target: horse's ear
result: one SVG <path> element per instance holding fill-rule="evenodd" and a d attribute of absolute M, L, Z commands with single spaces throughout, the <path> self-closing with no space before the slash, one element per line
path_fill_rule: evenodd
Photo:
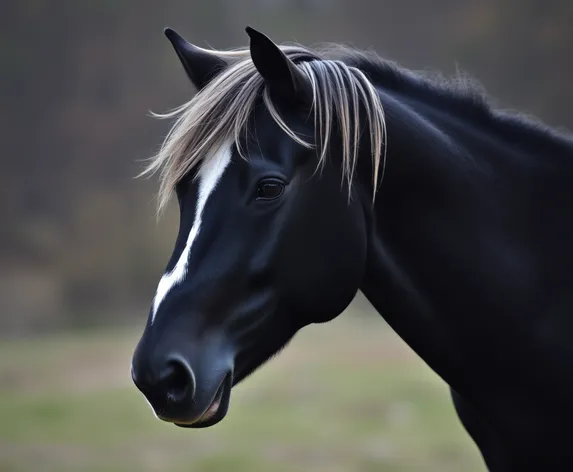
<path fill-rule="evenodd" d="M 294 100 L 300 103 L 309 104 L 312 99 L 312 91 L 310 82 L 308 78 L 294 63 L 270 38 L 250 27 L 246 27 L 246 31 L 250 38 L 250 51 L 252 60 L 256 68 L 264 79 L 272 94 L 276 94 L 287 100 Z"/>
<path fill-rule="evenodd" d="M 189 78 L 197 89 L 200 90 L 204 87 L 219 73 L 227 66 L 227 62 L 215 54 L 207 50 L 198 47 L 188 42 L 171 28 L 165 28 L 164 33 L 170 41 L 182 64 Z"/>

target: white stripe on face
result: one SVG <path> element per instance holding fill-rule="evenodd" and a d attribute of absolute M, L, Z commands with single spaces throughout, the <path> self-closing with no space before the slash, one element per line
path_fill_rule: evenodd
<path fill-rule="evenodd" d="M 206 203 L 230 162 L 231 158 L 231 146 L 227 145 L 222 147 L 217 153 L 205 161 L 198 173 L 199 187 L 199 192 L 193 225 L 191 229 L 184 249 L 174 268 L 169 272 L 164 274 L 159 283 L 157 289 L 154 299 L 150 325 L 154 322 L 160 304 L 172 288 L 183 280 L 187 273 L 188 263 L 191 252 L 191 248 L 200 231 L 203 213 Z"/>

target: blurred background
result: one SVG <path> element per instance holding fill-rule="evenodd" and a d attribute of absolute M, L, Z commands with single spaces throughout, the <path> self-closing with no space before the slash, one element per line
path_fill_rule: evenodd
<path fill-rule="evenodd" d="M 364 300 L 358 300 L 344 315 L 329 325 L 306 328 L 284 353 L 235 390 L 228 419 L 210 430 L 186 431 L 156 421 L 142 396 L 130 385 L 130 357 L 144 325 L 155 288 L 175 241 L 177 214 L 174 205 L 158 225 L 155 219 L 155 180 L 134 179 L 143 163 L 158 147 L 170 124 L 149 118 L 149 111 L 163 112 L 189 99 L 193 91 L 161 30 L 169 25 L 198 45 L 222 48 L 246 45 L 245 25 L 251 25 L 279 41 L 296 41 L 309 45 L 324 42 L 341 42 L 374 50 L 413 69 L 438 69 L 449 75 L 461 69 L 479 80 L 501 107 L 522 110 L 558 127 L 573 128 L 571 76 L 573 72 L 573 3 L 567 0 L 168 0 L 1 0 L 0 5 L 0 217 L 0 471 L 322 471 L 484 471 L 478 452 L 458 423 L 445 386 L 384 323 Z"/>

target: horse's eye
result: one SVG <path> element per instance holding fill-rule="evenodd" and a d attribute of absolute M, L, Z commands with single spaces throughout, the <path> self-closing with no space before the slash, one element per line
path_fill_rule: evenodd
<path fill-rule="evenodd" d="M 284 185 L 282 182 L 275 180 L 264 180 L 259 183 L 257 188 L 256 197 L 257 200 L 272 200 L 278 198 L 282 194 L 284 189 Z"/>

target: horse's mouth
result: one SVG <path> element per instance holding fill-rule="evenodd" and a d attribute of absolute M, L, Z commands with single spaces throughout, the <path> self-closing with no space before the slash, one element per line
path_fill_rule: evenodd
<path fill-rule="evenodd" d="M 179 421 L 174 423 L 177 426 L 184 428 L 203 428 L 212 426 L 221 421 L 226 416 L 229 406 L 233 375 L 229 372 L 225 377 L 221 383 L 210 404 L 203 414 L 194 421 L 186 422 Z"/>

